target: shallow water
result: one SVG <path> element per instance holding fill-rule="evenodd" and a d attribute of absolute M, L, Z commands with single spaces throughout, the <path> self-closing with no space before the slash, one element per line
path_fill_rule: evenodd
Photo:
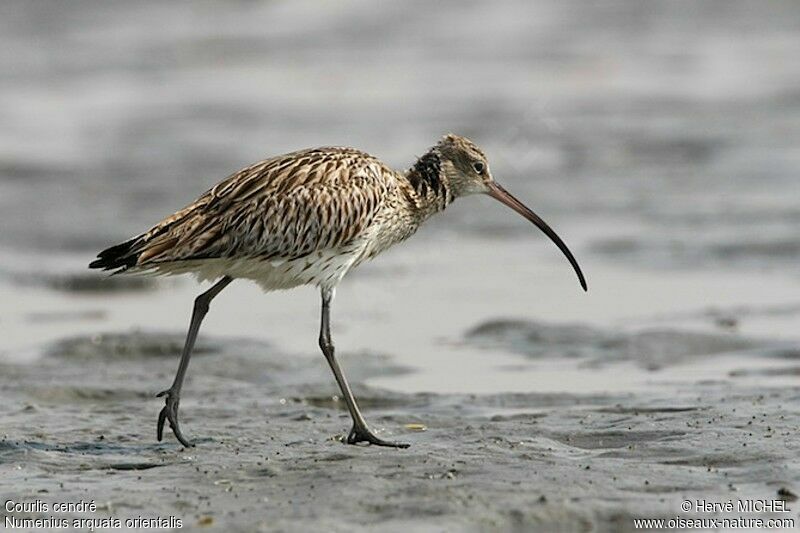
<path fill-rule="evenodd" d="M 795 2 L 703 1 L 684 5 L 611 2 L 384 3 L 244 2 L 220 5 L 192 2 L 116 4 L 83 0 L 74 2 L 4 2 L 0 7 L 0 384 L 0 490 L 5 498 L 98 499 L 106 516 L 181 515 L 186 525 L 223 530 L 380 529 L 631 530 L 631 517 L 676 516 L 681 499 L 769 498 L 800 491 L 796 465 L 800 361 L 800 221 L 797 141 L 800 135 L 800 9 Z M 333 313 L 334 339 L 369 419 L 388 436 L 413 442 L 407 452 L 345 447 L 334 439 L 349 427 L 317 343 L 319 295 L 309 288 L 265 295 L 248 283 L 235 283 L 216 300 L 203 328 L 182 401 L 182 418 L 200 446 L 183 452 L 171 439 L 156 444 L 153 429 L 160 402 L 152 396 L 170 383 L 197 286 L 189 280 L 103 279 L 85 267 L 99 249 L 140 231 L 246 163 L 303 146 L 345 144 L 362 147 L 401 169 L 449 130 L 470 136 L 487 151 L 495 177 L 549 221 L 571 246 L 588 277 L 590 292 L 584 295 L 559 252 L 521 218 L 486 198 L 463 198 L 407 242 L 354 273 L 340 286 Z"/>

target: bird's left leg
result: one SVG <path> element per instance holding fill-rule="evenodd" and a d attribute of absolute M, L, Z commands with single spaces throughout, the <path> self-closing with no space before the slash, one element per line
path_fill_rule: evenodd
<path fill-rule="evenodd" d="M 189 329 L 176 375 L 170 388 L 159 393 L 158 397 L 166 396 L 165 405 L 159 414 L 157 425 L 157 440 L 162 441 L 164 425 L 167 420 L 177 440 L 186 447 L 194 445 L 184 437 L 178 421 L 178 412 L 180 395 L 183 382 L 198 332 L 203 319 L 208 311 L 211 300 L 233 281 L 232 277 L 225 276 L 209 289 L 196 298 L 194 306 Z"/>
<path fill-rule="evenodd" d="M 320 347 L 328 362 L 344 397 L 349 412 L 353 420 L 353 426 L 347 438 L 347 444 L 355 444 L 359 442 L 367 442 L 374 445 L 400 448 L 407 448 L 410 444 L 392 442 L 381 439 L 372 433 L 361 413 L 351 391 L 348 383 L 334 355 L 334 347 L 330 333 L 330 305 L 333 298 L 333 290 L 322 288 L 322 303 L 321 324 L 319 342 Z"/>

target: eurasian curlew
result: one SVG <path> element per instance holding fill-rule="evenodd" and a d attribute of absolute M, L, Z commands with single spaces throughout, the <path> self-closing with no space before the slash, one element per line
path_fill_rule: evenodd
<path fill-rule="evenodd" d="M 180 429 L 178 414 L 180 393 L 198 331 L 212 299 L 236 278 L 252 279 L 266 291 L 311 284 L 320 287 L 322 300 L 319 344 L 333 372 L 354 423 L 345 442 L 351 444 L 366 442 L 381 446 L 404 447 L 408 445 L 379 439 L 370 429 L 360 411 L 346 379 L 336 359 L 330 333 L 330 308 L 338 282 L 353 268 L 413 234 L 426 219 L 443 210 L 458 197 L 482 193 L 501 201 L 540 228 L 564 253 L 574 269 L 584 290 L 588 287 L 578 264 L 567 246 L 545 222 L 493 180 L 485 154 L 467 138 L 447 134 L 405 173 L 394 171 L 373 156 L 353 148 L 330 147 L 302 150 L 268 159 L 245 168 L 222 181 L 193 202 L 136 237 L 101 252 L 89 266 L 118 273 L 161 274 L 193 273 L 199 280 L 214 280 L 216 284 L 196 298 L 189 329 L 173 385 L 157 396 L 167 396 L 157 422 L 157 439 L 162 440 L 164 423 L 168 420 L 177 439 L 185 446 L 192 446 Z"/>

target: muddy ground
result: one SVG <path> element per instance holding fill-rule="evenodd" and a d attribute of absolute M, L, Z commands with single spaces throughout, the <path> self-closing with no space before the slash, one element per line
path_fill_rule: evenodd
<path fill-rule="evenodd" d="M 3 500 L 56 502 L 96 501 L 95 513 L 3 513 L 17 517 L 176 517 L 185 528 L 230 531 L 360 530 L 370 528 L 392 531 L 509 530 L 629 531 L 636 517 L 702 516 L 679 510 L 682 500 L 785 499 L 792 511 L 780 517 L 798 517 L 793 494 L 800 492 L 798 387 L 738 386 L 735 375 L 686 386 L 633 394 L 509 394 L 475 395 L 400 394 L 363 386 L 365 377 L 404 371 L 375 354 L 344 354 L 341 359 L 355 382 L 355 391 L 372 425 L 384 436 L 412 444 L 408 450 L 346 445 L 340 441 L 350 423 L 323 358 L 282 353 L 274 345 L 231 339 L 201 341 L 187 381 L 181 412 L 185 432 L 196 440 L 196 446 L 185 450 L 169 435 L 162 444 L 155 441 L 155 419 L 162 402 L 153 396 L 172 378 L 181 336 L 141 333 L 69 339 L 55 345 L 35 364 L 2 364 L 3 436 L 0 447 Z M 558 332 L 533 323 L 490 321 L 468 334 L 466 342 L 504 342 L 510 338 L 558 338 Z M 767 356 L 800 362 L 800 350 L 784 347 L 775 349 Z"/>

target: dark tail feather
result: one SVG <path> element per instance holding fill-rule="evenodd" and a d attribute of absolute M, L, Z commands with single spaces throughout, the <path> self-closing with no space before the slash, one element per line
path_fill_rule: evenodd
<path fill-rule="evenodd" d="M 97 269 L 110 270 L 121 269 L 123 271 L 135 265 L 141 252 L 136 249 L 141 240 L 139 236 L 122 243 L 111 247 L 99 253 L 98 258 L 89 264 L 89 269 Z"/>

